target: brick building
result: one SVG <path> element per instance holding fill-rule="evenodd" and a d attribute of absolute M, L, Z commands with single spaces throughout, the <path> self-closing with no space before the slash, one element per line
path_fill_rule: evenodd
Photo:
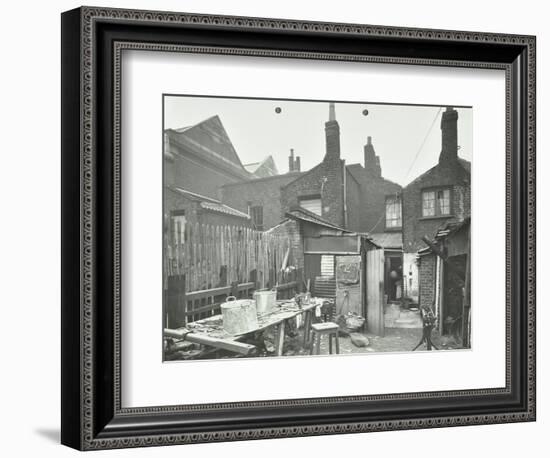
<path fill-rule="evenodd" d="M 360 164 L 353 164 L 346 166 L 360 186 L 361 192 L 361 219 L 360 224 L 363 231 L 373 234 L 389 232 L 400 233 L 402 228 L 401 213 L 401 200 L 400 196 L 402 189 L 400 185 L 383 177 L 379 157 L 376 153 L 370 135 L 364 148 L 364 166 Z"/>
<path fill-rule="evenodd" d="M 277 225 L 285 218 L 281 206 L 281 188 L 294 180 L 302 174 L 298 171 L 290 171 L 289 173 L 248 180 L 235 183 L 229 183 L 220 187 L 221 199 L 223 203 L 241 211 L 251 215 L 253 227 L 258 230 L 267 230 Z"/>
<path fill-rule="evenodd" d="M 360 185 L 345 166 L 345 162 L 340 156 L 340 128 L 336 118 L 335 107 L 334 103 L 329 103 L 329 119 L 325 124 L 326 148 L 323 160 L 316 166 L 282 187 L 281 192 L 281 207 L 283 214 L 297 207 L 301 207 L 319 216 L 325 220 L 337 226 L 353 230 L 361 230 L 361 217 L 359 211 L 361 198 Z"/>
<path fill-rule="evenodd" d="M 435 258 L 431 256 L 418 256 L 425 254 L 426 243 L 421 238 L 426 236 L 432 239 L 439 229 L 450 223 L 463 221 L 470 216 L 470 163 L 458 156 L 457 129 L 458 112 L 450 106 L 443 113 L 441 121 L 442 145 L 438 163 L 433 167 L 415 179 L 403 189 L 402 196 L 404 266 L 404 294 L 422 306 L 433 307 L 433 289 L 436 283 L 435 270 Z"/>
<path fill-rule="evenodd" d="M 251 174 L 244 168 L 234 147 L 218 116 L 213 116 L 193 126 L 176 129 L 166 129 L 164 133 L 164 186 L 174 186 L 215 199 L 219 199 L 218 189 L 223 184 L 243 181 L 251 178 Z"/>

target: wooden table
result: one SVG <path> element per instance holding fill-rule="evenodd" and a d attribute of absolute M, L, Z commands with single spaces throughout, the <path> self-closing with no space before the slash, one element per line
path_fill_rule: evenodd
<path fill-rule="evenodd" d="M 198 336 L 202 335 L 207 337 L 213 341 L 226 342 L 235 342 L 243 339 L 248 335 L 257 332 L 265 330 L 271 327 L 276 327 L 275 340 L 275 355 L 280 357 L 283 353 L 283 348 L 285 333 L 285 323 L 289 320 L 299 315 L 305 314 L 304 327 L 304 345 L 309 342 L 308 336 L 313 314 L 316 307 L 322 305 L 322 300 L 312 298 L 309 304 L 300 306 L 297 305 L 294 300 L 283 300 L 277 301 L 277 309 L 271 312 L 262 315 L 258 315 L 258 328 L 244 334 L 234 335 L 228 334 L 223 328 L 223 320 L 221 314 L 213 316 L 193 322 L 188 323 L 186 327 L 175 330 L 175 332 L 190 332 Z"/>

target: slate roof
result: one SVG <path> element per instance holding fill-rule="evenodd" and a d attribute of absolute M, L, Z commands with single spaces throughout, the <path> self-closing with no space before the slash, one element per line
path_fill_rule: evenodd
<path fill-rule="evenodd" d="M 210 156 L 213 160 L 221 162 L 231 166 L 236 169 L 240 170 L 242 174 L 248 175 L 219 117 L 215 115 L 193 126 L 188 126 L 176 129 L 167 129 L 165 132 L 176 141 L 192 148 L 202 155 Z"/>
<path fill-rule="evenodd" d="M 412 184 L 422 180 L 423 178 L 427 176 L 434 170 L 439 167 L 439 163 L 429 169 L 425 172 L 421 174 L 405 186 L 406 187 L 410 186 Z M 470 174 L 471 172 L 471 165 L 470 161 L 468 161 L 462 158 L 458 157 L 458 162 L 467 173 Z"/>

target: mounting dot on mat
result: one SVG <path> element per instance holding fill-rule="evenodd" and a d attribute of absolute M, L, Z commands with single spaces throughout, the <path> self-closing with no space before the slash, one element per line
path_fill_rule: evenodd
<path fill-rule="evenodd" d="M 280 107 L 276 107 L 275 110 L 275 111 L 277 114 L 281 113 L 282 109 Z"/>
<path fill-rule="evenodd" d="M 362 112 L 363 115 L 366 116 L 370 113 L 369 112 L 367 109 L 364 109 Z"/>

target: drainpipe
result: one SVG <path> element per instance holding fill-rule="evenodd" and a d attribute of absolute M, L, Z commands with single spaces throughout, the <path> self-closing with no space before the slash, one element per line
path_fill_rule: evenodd
<path fill-rule="evenodd" d="M 347 186 L 346 175 L 347 175 L 346 171 L 345 160 L 342 160 L 343 170 L 343 184 L 342 182 L 343 190 L 343 200 L 344 226 L 347 230 L 348 228 L 348 221 L 347 200 Z"/>

